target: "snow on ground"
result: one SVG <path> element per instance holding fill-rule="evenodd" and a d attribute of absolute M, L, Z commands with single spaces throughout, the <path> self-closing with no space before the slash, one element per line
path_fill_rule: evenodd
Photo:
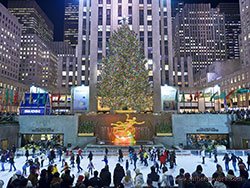
<path fill-rule="evenodd" d="M 172 171 L 175 178 L 178 174 L 180 168 L 184 168 L 186 172 L 189 172 L 190 174 L 195 171 L 197 165 L 200 164 L 202 165 L 204 174 L 208 177 L 211 177 L 214 172 L 216 169 L 216 163 L 213 162 L 213 155 L 212 158 L 206 158 L 206 162 L 203 166 L 201 163 L 202 160 L 200 156 L 191 155 L 185 156 L 183 156 L 177 155 L 177 165 Z M 71 169 L 71 174 L 75 174 L 75 180 L 76 182 L 78 175 L 83 175 L 86 170 L 87 172 L 88 161 L 89 161 L 85 155 L 81 161 L 81 166 L 84 170 L 79 173 L 76 172 L 78 171 L 76 167 Z M 5 170 L 4 172 L 0 171 L 0 180 L 4 180 L 4 187 L 6 187 L 6 185 L 9 179 L 14 173 L 13 171 L 9 173 L 9 164 L 5 162 Z M 99 173 L 104 166 L 103 157 L 103 156 L 94 156 L 93 159 L 93 163 L 95 168 Z M 146 178 L 148 173 L 150 172 L 150 168 L 153 164 L 153 162 L 149 161 L 149 166 L 147 167 L 141 165 L 139 159 L 137 162 L 137 168 L 139 168 L 140 169 L 144 176 L 144 180 L 146 183 Z M 113 171 L 115 167 L 116 163 L 118 163 L 118 157 L 116 156 L 109 156 L 108 158 L 110 171 L 113 178 Z M 26 158 L 22 156 L 23 157 L 16 157 L 15 160 L 15 165 L 17 169 L 22 171 L 22 167 L 26 159 Z M 218 164 L 220 164 L 223 168 L 226 175 L 224 161 L 222 161 L 223 157 L 224 156 L 218 156 Z M 55 164 L 57 164 L 59 172 L 60 170 L 61 172 L 61 163 L 57 158 Z M 132 173 L 132 177 L 136 176 L 133 170 L 134 166 L 130 164 L 129 169 L 130 169 Z M 121 163 L 125 170 L 125 160 L 129 158 L 126 155 L 123 162 Z M 48 164 L 48 160 L 47 159 L 44 163 L 45 167 L 43 168 L 47 168 Z M 246 156 L 241 157 L 244 161 L 246 164 Z M 68 157 L 66 160 L 70 165 L 69 159 Z M 230 169 L 233 169 L 231 162 L 230 164 Z M 236 172 L 236 176 L 240 175 L 238 174 L 240 173 Z M 27 168 L 27 173 L 29 173 L 29 171 Z"/>

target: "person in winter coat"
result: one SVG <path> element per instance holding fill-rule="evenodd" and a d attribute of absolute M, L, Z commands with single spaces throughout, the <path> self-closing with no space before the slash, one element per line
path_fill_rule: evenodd
<path fill-rule="evenodd" d="M 231 156 L 231 159 L 229 159 L 233 162 L 232 163 L 235 173 L 237 171 L 236 166 L 237 162 L 237 158 L 233 153 Z"/>
<path fill-rule="evenodd" d="M 71 178 L 70 174 L 70 170 L 66 170 L 64 174 L 63 173 L 61 177 L 62 179 L 61 188 L 67 188 L 71 187 L 74 181 L 74 173 Z"/>
<path fill-rule="evenodd" d="M 249 176 L 248 171 L 247 172 L 244 164 L 240 164 L 239 167 L 240 177 L 242 181 L 242 185 L 243 184 L 247 181 Z"/>
<path fill-rule="evenodd" d="M 109 187 L 111 183 L 111 174 L 109 170 L 109 166 L 107 165 L 101 170 L 100 174 L 100 178 L 101 178 L 103 182 L 103 186 L 105 187 Z"/>
<path fill-rule="evenodd" d="M 28 177 L 28 180 L 30 180 L 32 184 L 33 187 L 36 187 L 38 182 L 38 174 L 36 174 L 36 170 L 37 169 L 34 168 L 30 169 L 30 173 Z"/>
<path fill-rule="evenodd" d="M 80 156 L 81 155 L 77 154 L 76 161 L 78 172 L 78 173 L 83 170 L 81 166 L 80 167 L 81 158 L 80 160 Z"/>
<path fill-rule="evenodd" d="M 98 171 L 94 171 L 94 177 L 89 180 L 90 184 L 90 186 L 95 187 L 99 187 L 97 188 L 101 187 L 99 188 L 103 187 L 103 183 L 101 178 L 99 177 L 98 176 Z"/>
<path fill-rule="evenodd" d="M 184 188 L 195 188 L 195 186 L 191 179 L 191 175 L 189 173 L 185 173 L 184 176 L 185 177 L 184 181 L 183 185 L 184 183 Z"/>
<path fill-rule="evenodd" d="M 213 187 L 216 188 L 227 188 L 227 187 L 223 182 L 224 178 L 218 177 L 220 176 L 216 173 L 215 172 L 213 176 L 214 182 Z"/>
<path fill-rule="evenodd" d="M 195 185 L 197 181 L 199 181 L 200 178 L 202 173 L 203 169 L 201 165 L 197 165 L 196 170 L 196 171 L 192 173 L 192 181 Z"/>
<path fill-rule="evenodd" d="M 20 186 L 23 179 L 27 179 L 23 177 L 21 172 L 19 169 L 9 180 L 7 184 L 7 188 L 15 188 Z"/>
<path fill-rule="evenodd" d="M 86 186 L 84 184 L 83 179 L 84 181 L 84 176 L 83 175 L 79 175 L 76 183 L 75 188 L 85 188 Z"/>
<path fill-rule="evenodd" d="M 229 169 L 229 163 L 230 159 L 227 153 L 224 155 L 223 161 L 225 161 L 225 168 L 227 172 Z"/>
<path fill-rule="evenodd" d="M 134 180 L 134 184 L 136 188 L 140 188 L 143 187 L 144 182 L 143 175 L 138 168 L 137 170 L 136 168 L 135 173 L 136 174 Z"/>
<path fill-rule="evenodd" d="M 227 175 L 226 178 L 225 182 L 224 182 L 227 187 L 230 188 L 241 188 L 241 183 L 239 179 L 234 175 L 234 171 L 233 170 L 229 170 Z"/>
<path fill-rule="evenodd" d="M 57 171 L 54 175 L 52 180 L 50 184 L 50 188 L 60 188 L 61 187 L 62 179 L 61 180 L 60 175 Z"/>
<path fill-rule="evenodd" d="M 88 158 L 90 162 L 93 160 L 93 155 L 92 151 L 90 151 L 87 158 Z"/>
<path fill-rule="evenodd" d="M 90 173 L 86 172 L 84 174 L 84 179 L 83 184 L 87 187 L 91 186 L 90 185 L 89 178 L 89 174 Z"/>
<path fill-rule="evenodd" d="M 40 178 L 38 181 L 38 188 L 45 188 L 50 186 L 48 183 L 47 175 L 47 171 L 48 170 L 44 169 L 41 171 Z"/>
<path fill-rule="evenodd" d="M 208 182 L 208 178 L 203 174 L 201 174 L 200 180 L 196 182 L 195 187 L 196 188 L 213 188 L 213 186 Z"/>
<path fill-rule="evenodd" d="M 126 171 L 126 176 L 124 176 L 121 182 L 124 186 L 124 188 L 134 188 L 133 180 L 131 176 L 131 171 L 129 170 Z"/>
<path fill-rule="evenodd" d="M 13 152 L 11 152 L 9 158 L 10 168 L 9 172 L 13 171 L 12 170 L 12 166 L 14 169 L 15 172 L 16 170 L 16 168 L 14 164 L 15 163 L 14 160 L 14 156 Z"/>
<path fill-rule="evenodd" d="M 118 152 L 118 162 L 123 162 L 123 153 L 121 149 L 119 149 Z"/>
<path fill-rule="evenodd" d="M 2 167 L 1 171 L 5 171 L 5 169 L 4 165 L 6 161 L 6 157 L 4 152 L 3 154 L 2 152 L 0 161 L 1 163 L 1 167 Z"/>
<path fill-rule="evenodd" d="M 167 167 L 163 167 L 162 170 L 163 173 L 161 181 L 161 187 L 164 188 L 173 188 L 174 186 L 174 179 L 172 174 L 171 171 L 168 171 Z"/>
<path fill-rule="evenodd" d="M 175 181 L 175 182 L 178 186 L 178 188 L 184 188 L 184 177 L 185 179 L 184 175 L 185 171 L 182 167 L 179 171 L 179 175 L 176 176 Z"/>
<path fill-rule="evenodd" d="M 205 150 L 204 148 L 201 152 L 202 162 L 202 164 L 205 164 Z"/>
<path fill-rule="evenodd" d="M 152 180 L 152 185 L 155 187 L 159 187 L 160 179 L 159 175 L 155 172 L 155 168 L 153 165 L 151 168 L 151 174 L 150 172 L 147 176 L 147 180 L 148 179 Z"/>
<path fill-rule="evenodd" d="M 26 161 L 28 161 L 29 154 L 29 150 L 27 149 L 26 148 L 25 153 Z"/>
<path fill-rule="evenodd" d="M 114 168 L 113 178 L 113 182 L 116 188 L 119 184 L 120 184 L 122 179 L 125 175 L 125 173 L 123 167 L 118 163 L 117 162 L 115 169 Z"/>

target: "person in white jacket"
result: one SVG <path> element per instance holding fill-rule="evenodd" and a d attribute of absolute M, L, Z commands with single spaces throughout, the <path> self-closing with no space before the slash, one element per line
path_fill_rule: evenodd
<path fill-rule="evenodd" d="M 135 172 L 136 174 L 134 179 L 134 183 L 136 188 L 140 188 L 143 187 L 144 182 L 143 175 L 138 168 L 137 170 L 136 168 Z"/>
<path fill-rule="evenodd" d="M 124 176 L 121 182 L 124 186 L 124 188 L 134 188 L 134 184 L 131 176 L 131 171 L 129 170 L 126 171 L 126 176 Z"/>

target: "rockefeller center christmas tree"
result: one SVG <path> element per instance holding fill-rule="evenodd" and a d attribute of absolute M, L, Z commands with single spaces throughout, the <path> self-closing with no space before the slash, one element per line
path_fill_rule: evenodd
<path fill-rule="evenodd" d="M 135 32 L 130 29 L 127 24 L 123 24 L 118 30 L 112 33 L 111 37 L 109 41 L 109 51 L 106 57 L 103 58 L 102 63 L 101 80 L 98 85 L 98 96 L 102 98 L 101 103 L 103 106 L 107 106 L 114 110 L 131 109 L 139 111 L 144 111 L 152 108 L 152 93 L 149 82 L 148 75 L 149 71 L 146 67 L 147 62 L 144 56 L 140 42 L 137 37 Z"/>

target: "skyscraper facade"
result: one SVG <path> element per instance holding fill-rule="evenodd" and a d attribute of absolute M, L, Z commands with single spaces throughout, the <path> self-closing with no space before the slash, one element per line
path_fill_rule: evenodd
<path fill-rule="evenodd" d="M 18 107 L 24 92 L 27 91 L 27 87 L 24 85 L 18 82 L 19 74 L 20 59 L 19 58 L 20 54 L 21 42 L 21 35 L 22 27 L 17 18 L 10 13 L 8 9 L 6 9 L 0 2 L 0 112 L 17 112 Z"/>
<path fill-rule="evenodd" d="M 8 2 L 8 8 L 12 14 L 16 16 L 18 19 L 19 23 L 21 23 L 23 27 L 22 30 L 22 34 L 35 34 L 44 41 L 49 41 L 53 40 L 53 31 L 54 27 L 52 23 L 47 16 L 39 6 L 36 2 L 35 0 L 21 0 L 23 1 L 17 0 L 11 0 L 9 1 Z"/>
<path fill-rule="evenodd" d="M 197 71 L 205 67 L 215 61 L 224 60 L 226 57 L 225 32 L 225 22 L 224 15 L 219 13 L 216 9 L 212 9 L 210 4 L 185 4 L 181 12 L 177 13 L 174 20 L 174 41 L 175 57 L 180 58 L 185 57 L 183 58 L 192 57 L 192 64 L 195 71 Z"/>
<path fill-rule="evenodd" d="M 65 3 L 65 7 L 64 24 L 64 42 L 65 42 L 69 43 L 71 47 L 75 48 L 78 42 L 78 18 L 79 0 L 66 0 Z"/>
<path fill-rule="evenodd" d="M 57 66 L 58 65 L 57 71 L 58 69 L 57 78 L 57 88 L 58 92 L 63 93 L 70 93 L 70 91 L 73 86 L 77 86 L 77 60 L 75 56 L 75 49 L 70 46 L 67 42 L 52 42 L 51 45 L 51 49 L 57 54 L 58 60 Z"/>
<path fill-rule="evenodd" d="M 77 68 L 77 73 L 78 77 L 77 82 L 78 85 L 84 84 L 90 86 L 90 111 L 96 111 L 97 106 L 96 97 L 97 93 L 96 86 L 100 73 L 100 62 L 103 56 L 107 55 L 108 47 L 108 42 L 112 32 L 116 30 L 122 24 L 122 20 L 126 19 L 130 28 L 137 33 L 138 37 L 143 44 L 144 55 L 148 59 L 149 75 L 149 79 L 153 85 L 154 93 L 154 111 L 160 111 L 161 107 L 161 99 L 160 86 L 166 84 L 173 85 L 173 61 L 172 38 L 171 4 L 169 0 L 158 0 L 157 2 L 152 0 L 137 0 L 132 2 L 132 0 L 94 0 L 96 1 L 87 0 L 83 1 L 81 0 L 79 7 L 79 29 L 77 55 L 78 55 Z"/>
<path fill-rule="evenodd" d="M 239 37 L 241 32 L 240 15 L 239 3 L 220 3 L 217 7 L 219 13 L 224 14 L 225 20 L 225 29 L 226 53 L 226 59 L 239 59 L 240 57 L 239 41 Z"/>
<path fill-rule="evenodd" d="M 53 29 L 54 27 L 52 23 L 36 2 L 35 0 L 26 0 L 22 1 L 12 0 L 7 4 L 11 13 L 17 17 L 19 22 L 23 25 L 22 29 L 21 44 L 21 48 L 20 57 L 21 61 L 19 74 L 19 78 L 22 83 L 29 85 L 33 85 L 45 88 L 49 90 L 55 90 L 57 83 L 57 74 L 53 74 L 57 71 L 57 56 L 53 53 L 49 47 L 49 43 L 53 40 Z"/>
<path fill-rule="evenodd" d="M 11 80 L 18 81 L 19 69 L 20 61 L 19 56 L 21 44 L 21 32 L 22 26 L 18 22 L 17 18 L 10 13 L 1 3 L 0 6 L 0 77 L 4 77 Z"/>
<path fill-rule="evenodd" d="M 241 24 L 241 60 L 244 66 L 250 66 L 250 1 L 248 0 L 240 0 L 240 6 Z"/>

